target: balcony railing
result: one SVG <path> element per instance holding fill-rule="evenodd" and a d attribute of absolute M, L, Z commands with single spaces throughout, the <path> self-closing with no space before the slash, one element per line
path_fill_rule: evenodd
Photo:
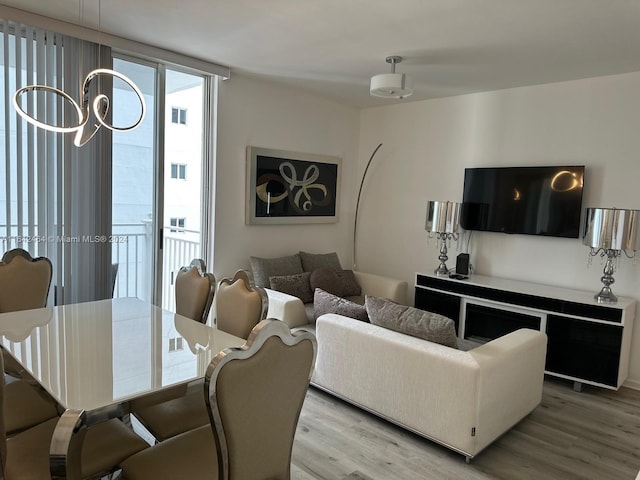
<path fill-rule="evenodd" d="M 118 263 L 118 272 L 115 280 L 114 297 L 120 297 L 133 296 L 144 299 L 149 300 L 152 291 L 155 256 L 150 222 L 140 224 L 113 224 L 112 263 Z M 163 233 L 162 280 L 162 307 L 169 310 L 175 310 L 175 297 L 174 282 L 177 271 L 183 266 L 188 265 L 195 258 L 200 258 L 201 253 L 200 242 L 200 232 L 177 227 L 165 227 Z"/>
<path fill-rule="evenodd" d="M 114 224 L 112 228 L 112 263 L 118 264 L 113 297 L 136 297 L 146 300 L 151 300 L 156 253 L 153 245 L 152 224 L 143 222 L 136 224 Z M 177 272 L 182 266 L 189 265 L 192 259 L 201 257 L 200 232 L 177 227 L 164 227 L 162 266 L 162 307 L 169 310 L 175 310 L 175 301 L 174 280 Z M 17 226 L 11 228 L 12 236 L 8 239 L 6 225 L 0 225 L 0 253 L 16 247 L 25 247 L 25 240 L 16 238 Z M 27 227 L 25 226 L 24 231 L 26 236 Z"/>

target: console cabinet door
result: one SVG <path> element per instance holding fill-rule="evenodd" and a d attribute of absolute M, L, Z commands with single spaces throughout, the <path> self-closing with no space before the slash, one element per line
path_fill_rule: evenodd
<path fill-rule="evenodd" d="M 581 320 L 555 315 L 549 315 L 547 319 L 547 328 L 548 342 L 546 364 L 547 371 L 617 387 L 620 360 L 623 329 L 619 326 Z"/>

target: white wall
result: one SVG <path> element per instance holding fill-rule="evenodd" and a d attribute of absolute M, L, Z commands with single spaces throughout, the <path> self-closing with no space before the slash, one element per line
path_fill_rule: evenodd
<path fill-rule="evenodd" d="M 216 181 L 214 273 L 218 279 L 232 274 L 236 269 L 249 267 L 249 256 L 273 257 L 292 254 L 302 250 L 317 253 L 337 251 L 343 265 L 348 266 L 351 261 L 351 225 L 353 221 L 353 200 L 349 187 L 354 183 L 353 170 L 357 157 L 359 115 L 357 110 L 309 94 L 235 74 L 231 79 L 221 82 L 219 94 L 219 117 Z M 329 224 L 279 225 L 244 225 L 245 211 L 246 149 L 248 145 L 300 152 L 336 156 L 342 158 L 342 184 L 338 223 Z"/>
<path fill-rule="evenodd" d="M 640 73 L 628 74 L 401 104 L 364 110 L 361 114 L 358 172 L 362 172 L 372 150 L 379 142 L 384 143 L 370 168 L 361 203 L 358 254 L 358 269 L 392 275 L 406 280 L 413 286 L 415 272 L 431 272 L 438 264 L 435 241 L 427 239 L 424 226 L 427 200 L 461 201 L 464 167 L 558 164 L 586 164 L 584 206 L 640 209 Z M 597 292 L 601 286 L 600 279 L 602 268 L 599 257 L 587 268 L 588 250 L 579 240 L 475 232 L 471 241 L 471 259 L 477 273 Z M 620 261 L 613 290 L 616 294 L 640 298 L 640 264 L 625 258 Z M 640 389 L 640 328 L 639 324 L 633 334 L 630 384 Z M 450 249 L 449 266 L 455 265 L 456 247 Z"/>

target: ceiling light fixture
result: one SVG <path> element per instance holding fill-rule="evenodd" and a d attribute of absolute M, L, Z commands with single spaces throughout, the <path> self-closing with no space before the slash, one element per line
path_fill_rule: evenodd
<path fill-rule="evenodd" d="M 13 105 L 17 113 L 25 120 L 38 128 L 59 133 L 68 133 L 75 132 L 74 145 L 80 147 L 86 144 L 95 134 L 102 125 L 113 131 L 128 131 L 137 128 L 143 121 L 145 114 L 145 103 L 142 93 L 132 80 L 122 74 L 111 69 L 98 68 L 89 72 L 82 83 L 80 92 L 82 96 L 80 105 L 67 93 L 57 88 L 45 85 L 28 85 L 17 90 L 13 97 Z M 91 82 L 99 76 L 111 76 L 119 79 L 129 86 L 137 96 L 140 104 L 140 116 L 133 124 L 122 127 L 112 125 L 106 122 L 110 101 L 106 95 L 100 93 L 90 102 L 89 95 Z M 39 91 L 51 93 L 55 96 L 60 96 L 68 105 L 72 106 L 77 116 L 77 124 L 68 126 L 61 126 L 49 124 L 39 120 L 22 108 L 20 98 L 26 93 Z M 101 36 L 101 0 L 99 0 L 98 24 L 99 36 Z M 92 113 L 96 121 L 90 127 L 89 132 L 85 133 L 85 128 L 89 122 Z M 79 3 L 81 18 L 83 15 L 82 3 Z M 90 103 L 92 107 L 91 113 L 89 107 Z M 100 51 L 101 44 L 98 47 Z"/>
<path fill-rule="evenodd" d="M 370 84 L 370 94 L 377 97 L 388 98 L 403 99 L 413 94 L 413 83 L 411 78 L 405 74 L 395 73 L 395 65 L 403 60 L 401 56 L 390 56 L 386 58 L 386 62 L 391 64 L 391 73 L 387 74 L 379 74 L 372 77 Z"/>

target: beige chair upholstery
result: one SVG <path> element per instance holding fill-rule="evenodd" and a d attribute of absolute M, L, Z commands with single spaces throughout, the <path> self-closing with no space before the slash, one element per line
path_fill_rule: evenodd
<path fill-rule="evenodd" d="M 58 411 L 56 403 L 51 398 L 41 387 L 27 380 L 16 380 L 7 384 L 5 388 L 4 401 L 4 418 L 6 434 L 12 436 L 20 432 L 44 422 L 50 419 L 58 417 Z"/>
<path fill-rule="evenodd" d="M 244 480 L 289 479 L 291 454 L 297 423 L 313 369 L 317 347 L 314 335 L 303 331 L 292 334 L 283 322 L 276 320 L 264 320 L 255 327 L 243 347 L 223 350 L 212 361 L 208 368 L 204 387 L 211 423 L 167 440 L 133 456 L 122 463 L 123 478 L 128 480 L 199 479 L 233 479 Z"/>
<path fill-rule="evenodd" d="M 51 479 L 49 465 L 49 451 L 53 433 L 58 421 L 57 417 L 28 429 L 9 438 L 6 436 L 4 408 L 6 401 L 5 395 L 6 391 L 4 381 L 0 381 L 0 476 L 5 480 L 47 480 Z M 81 462 L 82 478 L 96 478 L 115 471 L 120 461 L 148 447 L 147 443 L 139 437 L 118 419 L 113 419 L 88 428 L 82 445 Z M 0 363 L 4 367 L 1 356 Z"/>
<path fill-rule="evenodd" d="M 200 259 L 196 259 L 191 262 L 190 267 L 182 267 L 178 272 L 175 283 L 176 309 L 176 313 L 200 322 L 206 323 L 213 300 L 215 289 L 215 278 L 213 274 L 205 272 L 204 262 Z"/>
<path fill-rule="evenodd" d="M 52 263 L 45 257 L 32 258 L 28 252 L 22 249 L 13 249 L 4 254 L 0 263 L 0 312 L 5 312 L 41 308 L 46 304 L 52 276 Z M 5 372 L 20 379 L 12 382 L 7 386 L 5 393 L 5 426 L 7 434 L 12 435 L 33 426 L 52 418 L 57 417 L 58 413 L 56 404 L 39 386 L 35 385 L 19 363 L 12 358 L 6 351 L 2 350 L 5 366 Z"/>
<path fill-rule="evenodd" d="M 217 328 L 238 337 L 246 339 L 257 324 L 266 317 L 268 309 L 268 298 L 264 289 L 252 286 L 246 271 L 238 270 L 232 279 L 222 279 L 219 283 L 216 295 L 216 322 Z"/>
<path fill-rule="evenodd" d="M 4 254 L 0 263 L 0 312 L 4 312 L 24 310 L 45 307 L 52 277 L 52 263 L 45 257 L 32 258 L 28 252 L 22 249 L 13 249 Z"/>

